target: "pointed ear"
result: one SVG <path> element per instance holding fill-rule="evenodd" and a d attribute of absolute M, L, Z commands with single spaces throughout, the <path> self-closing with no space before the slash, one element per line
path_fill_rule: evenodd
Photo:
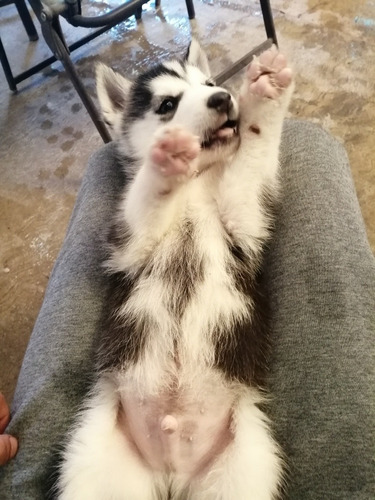
<path fill-rule="evenodd" d="M 198 67 L 207 77 L 211 76 L 207 55 L 202 48 L 199 43 L 195 38 L 192 38 L 191 42 L 188 49 L 186 56 L 186 60 L 188 63 Z"/>
<path fill-rule="evenodd" d="M 96 68 L 96 77 L 97 93 L 103 117 L 106 123 L 111 126 L 114 130 L 118 129 L 122 115 L 127 105 L 129 91 L 131 84 L 128 80 L 105 65 L 100 63 Z"/>

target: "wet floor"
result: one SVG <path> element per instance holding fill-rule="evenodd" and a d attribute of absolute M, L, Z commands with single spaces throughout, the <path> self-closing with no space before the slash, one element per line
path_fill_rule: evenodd
<path fill-rule="evenodd" d="M 0 279 L 0 389 L 11 399 L 26 345 L 41 303 L 50 272 L 63 238 L 88 157 L 103 144 L 59 62 L 19 85 L 18 95 L 9 92 L 4 76 L 0 70 Z M 372 247 L 375 251 L 375 149 L 374 134 L 375 104 L 374 94 L 375 68 L 375 0 L 271 0 L 280 45 L 292 60 L 297 76 L 296 91 L 290 115 L 319 123 L 344 143 L 349 155 L 357 191 Z M 89 92 L 95 98 L 94 65 L 99 59 L 131 78 L 156 60 L 184 54 L 192 31 L 208 51 L 213 73 L 218 73 L 265 38 L 259 1 L 252 0 L 195 0 L 196 20 L 189 22 L 184 0 L 163 0 L 161 9 L 156 12 L 152 1 L 145 6 L 141 23 L 131 18 L 75 52 L 72 57 Z M 18 73 L 51 54 L 42 39 L 29 43 L 13 5 L 0 8 L 0 27 L 2 39 L 14 72 Z M 87 15 L 102 13 L 120 2 L 86 1 L 83 5 Z M 87 32 L 64 24 L 63 28 L 70 43 Z M 238 86 L 239 78 L 233 78 L 227 85 L 233 88 Z"/>

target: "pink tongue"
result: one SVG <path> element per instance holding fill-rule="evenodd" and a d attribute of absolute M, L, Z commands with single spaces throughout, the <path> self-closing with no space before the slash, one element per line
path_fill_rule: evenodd
<path fill-rule="evenodd" d="M 222 138 L 229 138 L 233 136 L 234 134 L 234 130 L 233 128 L 225 127 L 227 128 L 218 129 L 215 134 L 215 137 Z"/>

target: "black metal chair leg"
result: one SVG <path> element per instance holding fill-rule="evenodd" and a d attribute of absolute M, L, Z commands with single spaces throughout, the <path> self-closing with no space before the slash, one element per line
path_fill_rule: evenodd
<path fill-rule="evenodd" d="M 100 118 L 100 116 L 91 98 L 84 87 L 81 80 L 78 75 L 73 64 L 65 47 L 61 47 L 62 57 L 60 59 L 67 73 L 82 101 L 93 122 L 104 142 L 105 143 L 111 142 L 111 137 L 106 127 Z"/>
<path fill-rule="evenodd" d="M 136 20 L 141 20 L 142 16 L 142 6 L 138 8 L 137 9 L 135 13 L 135 16 Z"/>
<path fill-rule="evenodd" d="M 260 3 L 264 22 L 267 38 L 272 40 L 275 45 L 279 45 L 278 44 L 275 28 L 271 9 L 270 2 L 269 0 L 260 0 Z"/>
<path fill-rule="evenodd" d="M 56 58 L 61 61 L 80 98 L 91 118 L 100 135 L 105 143 L 109 143 L 112 139 L 97 110 L 91 98 L 87 92 L 82 82 L 77 73 L 69 55 L 69 51 L 62 33 L 58 17 L 52 15 L 47 11 L 42 11 L 40 14 L 42 32 L 47 43 Z"/>
<path fill-rule="evenodd" d="M 7 80 L 9 88 L 12 91 L 16 93 L 17 89 L 13 74 L 11 70 L 7 56 L 2 43 L 1 38 L 0 39 L 0 58 L 1 64 L 3 68 L 5 76 Z"/>
<path fill-rule="evenodd" d="M 30 40 L 31 41 L 35 41 L 39 38 L 34 24 L 31 17 L 24 0 L 15 0 L 15 4 L 23 24 Z"/>
<path fill-rule="evenodd" d="M 258 56 L 266 50 L 272 46 L 272 40 L 270 39 L 264 42 L 256 47 L 223 71 L 214 77 L 215 83 L 220 86 L 227 80 L 241 70 L 251 62 L 254 56 Z"/>
<path fill-rule="evenodd" d="M 193 0 L 184 0 L 186 1 L 186 5 L 188 13 L 189 19 L 194 19 L 195 17 L 195 11 L 194 7 Z"/>

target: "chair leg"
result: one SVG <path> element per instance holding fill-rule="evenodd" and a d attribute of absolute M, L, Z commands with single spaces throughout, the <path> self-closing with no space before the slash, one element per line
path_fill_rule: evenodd
<path fill-rule="evenodd" d="M 99 113 L 92 100 L 90 96 L 87 92 L 84 86 L 75 69 L 74 65 L 71 60 L 68 53 L 62 43 L 61 51 L 62 55 L 61 59 L 60 59 L 62 63 L 80 98 L 91 118 L 100 135 L 105 143 L 111 142 L 112 139 L 106 127 L 100 117 Z"/>
<path fill-rule="evenodd" d="M 136 21 L 137 20 L 141 20 L 142 16 L 142 6 L 138 8 L 137 7 L 135 14 Z"/>
<path fill-rule="evenodd" d="M 12 91 L 16 93 L 17 89 L 13 74 L 11 70 L 7 56 L 1 40 L 1 37 L 0 39 L 0 58 L 1 64 L 3 68 L 5 76 L 7 80 L 9 88 Z"/>
<path fill-rule="evenodd" d="M 194 7 L 193 0 L 185 0 L 186 2 L 187 9 L 188 13 L 189 19 L 194 19 L 195 17 L 195 11 Z"/>
<path fill-rule="evenodd" d="M 15 4 L 18 11 L 20 17 L 27 33 L 30 41 L 35 41 L 39 38 L 34 24 L 31 17 L 24 0 L 15 0 Z"/>
<path fill-rule="evenodd" d="M 99 113 L 94 104 L 90 96 L 87 92 L 82 82 L 77 73 L 69 55 L 69 50 L 64 39 L 58 17 L 56 16 L 51 16 L 43 10 L 40 15 L 42 32 L 46 42 L 56 58 L 63 64 L 64 68 L 80 98 L 104 142 L 107 143 L 112 140 L 110 135 L 105 125 L 101 119 Z"/>
<path fill-rule="evenodd" d="M 272 39 L 274 44 L 278 45 L 276 33 L 273 19 L 272 12 L 269 0 L 260 0 L 260 3 L 264 22 L 266 33 L 268 39 Z"/>

